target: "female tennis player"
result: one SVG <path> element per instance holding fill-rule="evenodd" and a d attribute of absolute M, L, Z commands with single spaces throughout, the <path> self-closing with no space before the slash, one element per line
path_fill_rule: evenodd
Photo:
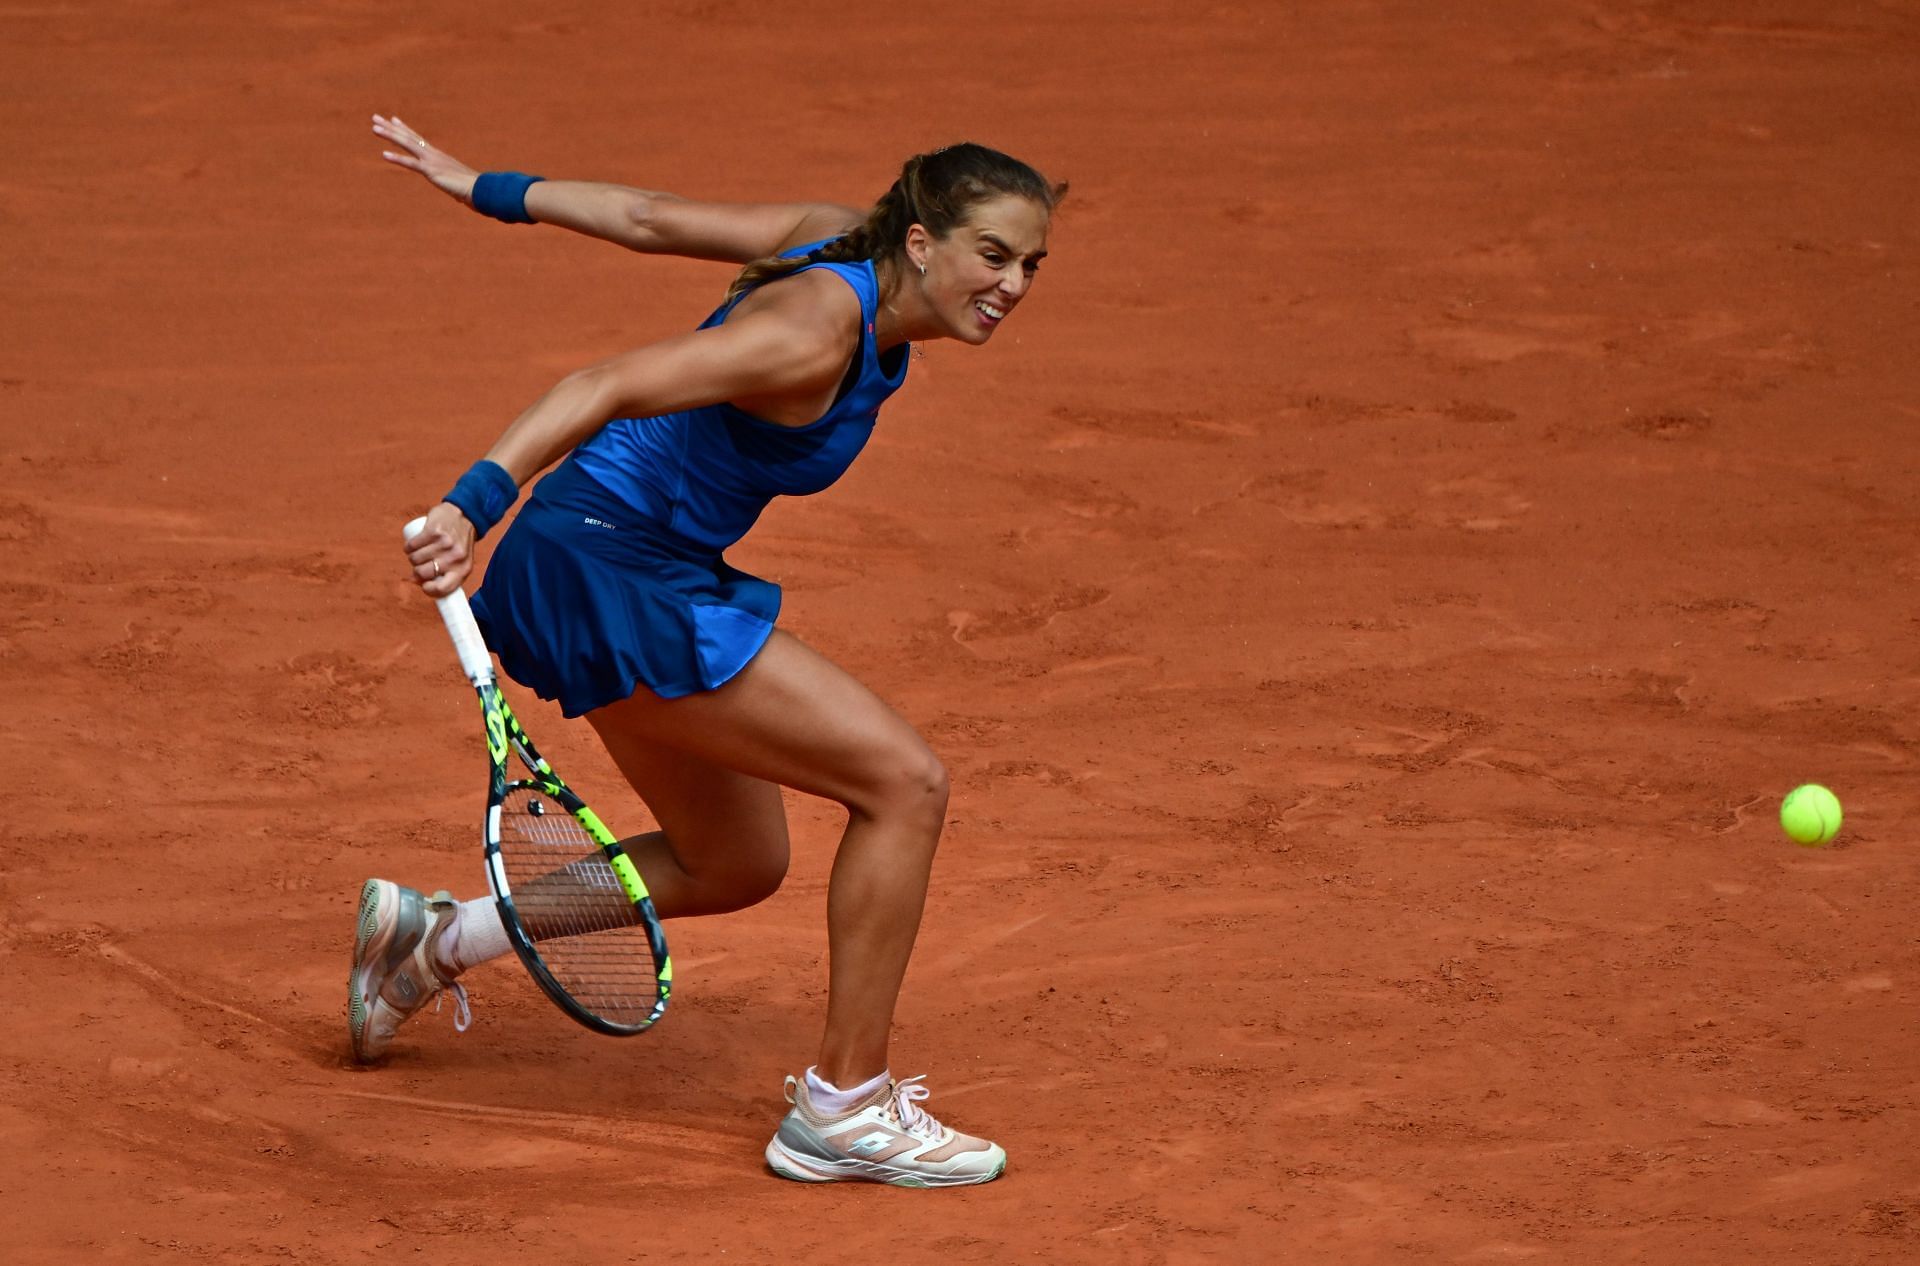
<path fill-rule="evenodd" d="M 473 171 L 396 118 L 374 116 L 373 131 L 394 147 L 382 155 L 476 210 L 507 222 L 553 224 L 637 250 L 745 265 L 720 306 L 697 330 L 572 373 L 525 411 L 437 505 L 406 549 L 412 578 L 436 598 L 466 581 L 476 538 L 502 518 L 526 481 L 555 461 L 497 546 L 472 605 L 490 648 L 514 680 L 589 722 L 662 829 L 625 842 L 664 918 L 726 912 L 765 900 L 783 881 L 790 853 L 780 786 L 832 799 L 849 811 L 828 889 L 829 1000 L 817 1063 L 786 1083 L 791 1108 L 765 1152 L 773 1171 L 800 1181 L 868 1180 L 911 1185 L 968 1185 L 998 1177 L 1007 1159 L 999 1145 L 946 1128 L 923 1108 L 925 1085 L 889 1074 L 888 1032 L 922 911 L 949 793 L 940 761 L 902 717 L 840 668 L 775 626 L 781 590 L 722 561 L 773 496 L 816 494 L 837 480 L 869 439 L 879 406 L 905 381 L 911 344 L 939 338 L 984 345 L 1030 291 L 1062 187 L 1005 154 L 967 143 L 916 156 L 870 212 L 823 204 L 720 204 L 606 184 Z M 490 895 L 461 902 L 379 881 L 362 907 L 353 973 L 356 1056 L 378 1058 L 402 1021 L 447 989 L 465 1026 L 464 970 L 510 951 Z"/>

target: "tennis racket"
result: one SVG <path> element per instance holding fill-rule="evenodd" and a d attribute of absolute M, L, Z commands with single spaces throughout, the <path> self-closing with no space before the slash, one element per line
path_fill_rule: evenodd
<path fill-rule="evenodd" d="M 492 662 L 462 589 L 435 600 L 465 673 L 478 695 L 484 719 L 490 770 L 483 839 L 488 880 L 509 940 L 525 967 L 548 996 L 568 1015 L 596 1032 L 626 1037 L 646 1030 L 663 1016 L 670 1001 L 673 972 L 665 935 L 645 883 L 611 831 L 536 751 L 498 688 Z M 529 776 L 510 779 L 509 748 L 515 753 Z M 424 516 L 405 525 L 405 539 L 410 540 L 426 526 Z"/>

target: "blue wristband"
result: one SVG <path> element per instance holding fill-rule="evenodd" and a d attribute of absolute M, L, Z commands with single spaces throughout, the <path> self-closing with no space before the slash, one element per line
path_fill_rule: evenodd
<path fill-rule="evenodd" d="M 508 223 L 529 224 L 537 222 L 525 211 L 525 195 L 532 184 L 542 181 L 544 177 L 514 172 L 488 172 L 478 176 L 471 191 L 471 203 L 475 210 L 497 220 Z"/>
<path fill-rule="evenodd" d="M 476 463 L 463 474 L 442 500 L 456 506 L 474 527 L 477 540 L 496 524 L 517 499 L 519 490 L 512 476 L 499 464 L 484 459 Z"/>

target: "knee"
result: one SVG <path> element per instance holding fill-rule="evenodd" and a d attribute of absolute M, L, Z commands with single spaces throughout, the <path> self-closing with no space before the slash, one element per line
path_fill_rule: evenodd
<path fill-rule="evenodd" d="M 781 886 L 788 872 L 788 856 L 784 847 L 777 854 L 770 852 L 754 858 L 737 873 L 733 887 L 738 904 L 734 908 L 746 908 L 772 897 Z"/>
<path fill-rule="evenodd" d="M 875 774 L 872 784 L 864 795 L 848 806 L 850 810 L 874 817 L 912 818 L 931 824 L 936 832 L 945 817 L 950 795 L 950 781 L 945 765 L 923 743 L 891 753 Z"/>
<path fill-rule="evenodd" d="M 782 840 L 779 847 L 765 847 L 730 858 L 722 865 L 708 865 L 692 875 L 703 891 L 702 913 L 725 913 L 747 908 L 770 898 L 781 886 L 788 872 L 789 854 Z"/>

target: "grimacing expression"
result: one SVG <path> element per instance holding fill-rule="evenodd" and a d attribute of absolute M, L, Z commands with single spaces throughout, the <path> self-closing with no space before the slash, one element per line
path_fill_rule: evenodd
<path fill-rule="evenodd" d="M 985 343 L 1032 286 L 1040 262 L 1045 256 L 1050 213 L 1045 206 L 1021 195 L 1001 195 L 976 205 L 966 219 L 944 238 L 926 237 L 924 243 L 925 274 L 918 277 L 929 306 L 951 337 L 976 345 Z"/>

